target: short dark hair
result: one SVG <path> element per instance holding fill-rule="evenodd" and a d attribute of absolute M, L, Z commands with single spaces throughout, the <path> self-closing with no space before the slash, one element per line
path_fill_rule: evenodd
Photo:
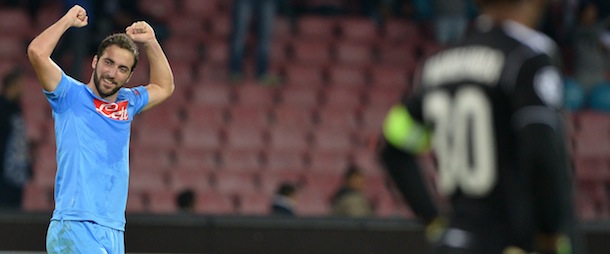
<path fill-rule="evenodd" d="M 2 80 L 2 86 L 1 93 L 4 94 L 7 89 L 11 86 L 15 85 L 17 80 L 18 80 L 23 76 L 22 72 L 20 68 L 14 68 L 5 75 Z"/>
<path fill-rule="evenodd" d="M 289 196 L 295 193 L 296 192 L 296 188 L 293 184 L 289 183 L 283 183 L 278 187 L 277 194 L 284 196 Z"/>
<path fill-rule="evenodd" d="M 185 190 L 181 192 L 180 192 L 177 198 L 177 203 L 178 207 L 183 209 L 186 208 L 192 208 L 195 202 L 195 195 L 194 191 L 190 190 Z"/>
<path fill-rule="evenodd" d="M 133 54 L 134 58 L 134 63 L 132 67 L 131 66 L 131 71 L 133 71 L 137 65 L 139 60 L 139 51 L 137 46 L 133 40 L 128 36 L 124 33 L 117 33 L 108 36 L 102 41 L 98 47 L 96 54 L 99 58 L 110 45 L 115 45 L 121 48 L 129 51 Z"/>

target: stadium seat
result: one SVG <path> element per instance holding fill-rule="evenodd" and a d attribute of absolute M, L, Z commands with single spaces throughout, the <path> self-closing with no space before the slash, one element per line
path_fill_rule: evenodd
<path fill-rule="evenodd" d="M 373 87 L 387 88 L 391 90 L 399 91 L 403 89 L 410 84 L 409 80 L 410 76 L 407 70 L 404 66 L 376 65 L 373 65 L 371 69 L 371 83 Z"/>
<path fill-rule="evenodd" d="M 180 136 L 179 146 L 190 149 L 195 149 L 212 150 L 217 149 L 222 146 L 224 142 L 220 126 L 208 125 L 203 126 L 191 123 L 185 123 L 181 129 Z"/>
<path fill-rule="evenodd" d="M 290 89 L 283 91 L 281 104 L 272 109 L 270 118 L 272 124 L 283 126 L 291 126 L 295 127 L 308 128 L 313 125 L 313 108 L 319 105 L 317 93 L 310 93 L 304 89 Z"/>
<path fill-rule="evenodd" d="M 264 137 L 264 132 L 262 128 L 254 126 L 249 126 L 245 129 L 243 125 L 229 125 L 226 129 L 226 146 L 237 149 L 249 149 L 253 150 L 256 149 L 260 149 L 265 144 Z"/>
<path fill-rule="evenodd" d="M 325 67 L 331 62 L 330 45 L 328 41 L 323 40 L 303 41 L 299 40 L 292 43 L 293 61 L 297 63 L 307 65 L 321 67 Z"/>
<path fill-rule="evenodd" d="M 200 191 L 196 193 L 196 198 L 195 209 L 197 213 L 217 215 L 222 214 L 230 214 L 235 212 L 235 210 L 231 196 L 224 193 L 220 193 L 215 191 Z"/>
<path fill-rule="evenodd" d="M 370 105 L 360 112 L 361 126 L 361 130 L 370 133 L 380 133 L 382 126 L 384 120 L 388 112 L 389 112 L 390 106 Z"/>
<path fill-rule="evenodd" d="M 349 41 L 343 41 L 335 45 L 335 56 L 337 64 L 352 67 L 362 68 L 366 68 L 370 66 L 373 62 L 373 56 L 372 47 L 368 45 L 360 43 L 356 43 Z"/>
<path fill-rule="evenodd" d="M 379 63 L 381 64 L 399 67 L 405 68 L 408 73 L 413 73 L 416 66 L 418 60 L 415 49 L 413 45 L 405 44 L 383 44 L 378 47 L 379 55 Z"/>
<path fill-rule="evenodd" d="M 364 101 L 366 101 L 367 108 L 380 108 L 389 109 L 390 107 L 400 103 L 400 101 L 405 94 L 405 89 L 395 89 L 379 88 L 375 87 L 371 89 L 370 88 L 364 96 Z"/>
<path fill-rule="evenodd" d="M 218 39 L 220 40 L 209 40 L 205 43 L 204 48 L 204 55 L 203 62 L 207 64 L 225 66 L 223 65 L 228 65 L 229 59 L 229 46 L 227 41 Z"/>
<path fill-rule="evenodd" d="M 367 83 L 366 70 L 362 68 L 345 65 L 334 65 L 329 67 L 328 73 L 330 85 L 336 87 L 343 87 L 349 89 L 363 89 Z"/>
<path fill-rule="evenodd" d="M 271 201 L 271 196 L 265 193 L 259 192 L 248 192 L 244 193 L 241 193 L 237 196 L 239 201 L 238 206 L 237 213 L 244 215 L 265 215 L 269 214 L 270 207 Z"/>
<path fill-rule="evenodd" d="M 26 50 L 21 41 L 16 37 L 12 37 L 7 36 L 3 37 L 0 37 L 0 58 L 4 60 L 19 61 L 23 57 Z"/>
<path fill-rule="evenodd" d="M 576 158 L 574 163 L 576 172 L 576 178 L 580 181 L 598 182 L 602 184 L 610 183 L 610 164 L 606 158 L 602 157 L 603 158 Z"/>
<path fill-rule="evenodd" d="M 231 22 L 230 15 L 219 15 L 212 20 L 208 20 L 208 24 L 210 28 L 210 36 L 218 40 L 225 41 L 225 44 L 229 42 L 225 40 L 228 39 L 230 34 L 232 30 L 232 26 Z M 220 1 L 223 2 L 225 1 Z"/>
<path fill-rule="evenodd" d="M 203 1 L 199 0 L 183 0 L 180 10 L 181 15 L 176 15 L 172 18 L 180 17 L 184 14 L 187 14 L 183 17 L 187 17 L 189 19 L 195 19 L 201 21 L 206 18 L 217 15 L 219 10 L 219 1 L 215 0 L 207 0 Z M 197 30 L 191 30 L 191 34 L 194 31 L 199 31 Z"/>
<path fill-rule="evenodd" d="M 240 87 L 235 88 L 236 101 L 237 105 L 249 107 L 269 107 L 275 104 L 277 97 L 276 90 L 254 84 L 247 84 Z"/>
<path fill-rule="evenodd" d="M 295 63 L 289 63 L 285 68 L 285 82 L 288 87 L 297 86 L 306 88 L 315 91 L 324 84 L 323 66 L 318 66 Z"/>
<path fill-rule="evenodd" d="M 201 170 L 173 170 L 169 172 L 169 189 L 177 193 L 181 191 L 188 190 L 192 190 L 196 192 L 211 190 L 210 181 L 208 172 Z"/>
<path fill-rule="evenodd" d="M 256 150 L 248 149 L 237 149 L 225 148 L 220 151 L 219 155 L 220 159 L 219 166 L 221 171 L 237 171 L 252 172 L 256 171 L 260 169 L 262 165 L 263 156 L 260 151 Z"/>
<path fill-rule="evenodd" d="M 355 111 L 350 109 L 345 109 L 338 107 L 334 107 L 326 106 L 318 109 L 315 113 L 315 118 L 317 121 L 317 125 L 323 128 L 336 129 L 346 131 L 351 131 L 355 130 L 358 126 L 358 122 Z"/>
<path fill-rule="evenodd" d="M 281 148 L 277 148 L 275 149 L 267 149 L 264 154 L 265 158 L 265 163 L 263 167 L 264 170 L 272 172 L 283 171 L 293 171 L 297 172 L 305 169 L 305 156 L 303 152 L 296 150 L 289 150 Z"/>
<path fill-rule="evenodd" d="M 362 106 L 363 106 L 363 97 L 361 93 L 361 89 L 349 88 L 339 86 L 337 87 L 330 87 L 323 90 L 324 107 L 331 107 L 347 109 L 355 110 Z"/>
<path fill-rule="evenodd" d="M 23 193 L 22 202 L 21 208 L 25 211 L 30 212 L 48 212 L 52 211 L 54 207 L 53 194 L 53 188 L 46 187 L 40 186 L 34 183 L 27 183 L 23 189 Z"/>
<path fill-rule="evenodd" d="M 175 1 L 171 0 L 161 0 L 152 2 L 143 0 L 138 0 L 137 3 L 138 9 L 145 14 L 146 14 L 161 22 L 165 22 L 173 16 L 176 11 L 176 6 Z"/>
<path fill-rule="evenodd" d="M 15 37 L 19 40 L 30 40 L 33 32 L 33 25 L 28 14 L 24 9 L 20 8 L 0 8 L 0 37 L 4 38 L 7 37 Z M 23 51 L 17 51 L 16 53 L 25 52 Z"/>
<path fill-rule="evenodd" d="M 229 108 L 228 111 L 228 124 L 234 126 L 246 126 L 263 128 L 269 125 L 270 119 L 270 113 L 267 107 L 261 105 L 257 107 L 250 105 L 237 105 Z"/>
<path fill-rule="evenodd" d="M 176 128 L 174 128 L 168 123 L 161 122 L 157 122 L 156 125 L 146 125 L 138 124 L 134 130 L 134 134 L 132 137 L 132 143 L 137 145 L 168 148 L 170 149 L 176 147 L 178 143 L 178 140 Z"/>
<path fill-rule="evenodd" d="M 354 140 L 351 133 L 341 130 L 329 128 L 318 128 L 313 134 L 313 149 L 326 152 L 341 152 L 348 153 L 352 149 L 354 144 Z"/>
<path fill-rule="evenodd" d="M 175 157 L 175 162 L 172 167 L 172 170 L 176 170 L 197 171 L 207 172 L 215 170 L 219 168 L 220 159 L 218 152 L 212 149 L 184 147 L 181 147 L 176 150 Z"/>
<path fill-rule="evenodd" d="M 330 213 L 330 206 L 329 202 L 328 197 L 322 194 L 318 191 L 307 188 L 308 189 L 302 189 L 297 192 L 296 212 L 295 212 L 297 216 L 306 217 L 311 217 L 328 216 Z"/>
<path fill-rule="evenodd" d="M 374 178 L 378 178 L 385 175 L 385 171 L 380 163 L 378 155 L 376 154 L 375 147 L 367 147 L 365 148 L 355 149 L 352 153 L 352 163 L 360 168 L 366 176 Z"/>
<path fill-rule="evenodd" d="M 281 89 L 279 96 L 279 103 L 281 106 L 274 108 L 287 108 L 286 111 L 292 111 L 289 109 L 300 109 L 306 111 L 315 107 L 320 104 L 320 93 L 315 89 L 310 88 L 303 86 L 289 86 Z M 278 116 L 285 114 L 277 112 Z"/>
<path fill-rule="evenodd" d="M 221 127 L 225 125 L 228 117 L 228 113 L 225 108 L 225 105 L 216 105 L 210 104 L 208 105 L 204 104 L 190 103 L 185 109 L 185 119 L 183 123 L 185 125 L 184 128 L 189 125 L 195 128 L 210 128 Z"/>
<path fill-rule="evenodd" d="M 212 175 L 213 179 L 212 183 L 216 191 L 227 194 L 236 194 L 248 192 L 257 192 L 257 187 L 255 183 L 255 172 L 249 171 L 227 170 L 216 170 Z"/>
<path fill-rule="evenodd" d="M 309 161 L 308 172 L 324 173 L 336 175 L 341 175 L 348 167 L 350 163 L 348 157 L 348 153 L 341 151 L 334 151 L 330 152 L 322 151 L 311 151 L 308 155 Z"/>
<path fill-rule="evenodd" d="M 167 25 L 171 38 L 177 38 L 187 40 L 192 40 L 201 41 L 208 37 L 206 31 L 203 19 L 205 14 L 192 15 L 188 9 L 186 10 L 187 15 L 176 15 L 167 21 Z M 196 1 L 196 2 L 207 3 L 211 3 L 215 1 L 208 0 L 206 1 Z M 193 2 L 195 1 L 186 1 L 189 2 Z"/>
<path fill-rule="evenodd" d="M 232 90 L 226 85 L 219 85 L 210 85 L 198 86 L 193 89 L 192 94 L 192 103 L 195 104 L 209 105 L 222 106 L 227 106 L 232 103 L 233 97 Z"/>
<path fill-rule="evenodd" d="M 158 214 L 169 214 L 177 212 L 178 208 L 176 202 L 176 195 L 173 191 L 163 190 L 150 190 L 145 193 L 147 202 L 146 210 L 151 213 Z"/>
<path fill-rule="evenodd" d="M 172 165 L 171 156 L 171 151 L 166 147 L 159 147 L 142 144 L 130 144 L 130 168 L 132 172 L 135 171 L 150 172 L 154 171 L 156 172 L 165 171 L 170 169 Z"/>
<path fill-rule="evenodd" d="M 146 211 L 146 208 L 143 195 L 141 191 L 130 190 L 128 194 L 126 209 L 126 213 L 130 214 L 143 213 Z"/>
<path fill-rule="evenodd" d="M 309 129 L 301 128 L 294 126 L 285 125 L 283 126 L 274 126 L 269 129 L 269 139 L 268 148 L 272 150 L 280 150 L 294 152 L 302 152 L 308 149 L 309 145 L 308 138 Z"/>
<path fill-rule="evenodd" d="M 136 170 L 130 172 L 129 182 L 129 186 L 130 190 L 137 191 L 144 192 L 152 190 L 164 190 L 168 189 L 166 183 L 166 176 L 165 172 L 157 171 L 150 171 Z"/>
<path fill-rule="evenodd" d="M 332 17 L 327 17 L 311 15 L 307 15 L 299 18 L 296 25 L 296 34 L 299 39 L 318 40 L 328 41 L 334 39 L 336 35 L 336 19 Z"/>
<path fill-rule="evenodd" d="M 338 28 L 340 36 L 343 41 L 348 41 L 359 42 L 368 44 L 372 44 L 376 42 L 379 38 L 376 24 L 374 23 L 373 19 L 369 18 L 360 17 L 356 18 L 350 17 L 338 19 Z"/>
<path fill-rule="evenodd" d="M 413 21 L 397 19 L 388 19 L 383 25 L 383 39 L 387 42 L 408 42 L 410 43 L 415 42 L 419 42 L 421 35 L 419 31 L 419 28 L 417 23 Z"/>
<path fill-rule="evenodd" d="M 197 40 L 193 38 L 189 39 L 180 38 L 176 37 L 171 37 L 163 41 L 163 48 L 166 54 L 168 59 L 178 59 L 179 61 L 186 62 L 191 64 L 195 64 L 201 60 L 200 48 L 199 44 Z"/>

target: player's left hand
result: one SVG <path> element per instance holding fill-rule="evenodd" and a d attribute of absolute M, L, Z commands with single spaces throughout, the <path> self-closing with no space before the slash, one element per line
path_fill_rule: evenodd
<path fill-rule="evenodd" d="M 151 41 L 156 39 L 155 33 L 152 27 L 147 23 L 143 21 L 137 21 L 139 22 L 135 22 L 131 25 L 126 28 L 126 34 L 132 39 L 137 42 L 144 43 Z"/>

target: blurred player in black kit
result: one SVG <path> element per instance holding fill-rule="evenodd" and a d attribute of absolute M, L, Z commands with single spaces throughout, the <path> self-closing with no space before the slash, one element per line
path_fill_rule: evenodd
<path fill-rule="evenodd" d="M 426 59 L 418 72 L 415 92 L 391 109 L 386 118 L 383 129 L 384 142 L 380 148 L 380 155 L 386 169 L 415 213 L 427 223 L 426 234 L 432 242 L 435 253 L 479 254 L 536 252 L 541 253 L 574 253 L 572 235 L 574 224 L 572 197 L 572 178 L 568 163 L 560 109 L 563 93 L 562 78 L 556 63 L 558 51 L 553 40 L 534 29 L 546 8 L 546 0 L 478 0 L 482 15 L 478 18 L 475 32 L 460 44 L 442 51 Z M 432 198 L 420 171 L 417 156 L 431 149 L 434 151 L 438 164 L 436 187 L 439 193 L 449 201 L 450 211 L 446 213 L 440 212 Z"/>

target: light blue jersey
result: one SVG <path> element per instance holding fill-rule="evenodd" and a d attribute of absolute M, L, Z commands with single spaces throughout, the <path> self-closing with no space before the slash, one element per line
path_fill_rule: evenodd
<path fill-rule="evenodd" d="M 98 97 L 84 84 L 62 73 L 62 79 L 54 92 L 45 92 L 53 111 L 57 151 L 56 157 L 58 166 L 54 191 L 55 205 L 52 220 L 92 221 L 100 225 L 123 231 L 125 224 L 125 212 L 128 192 L 129 172 L 129 153 L 130 127 L 134 116 L 139 113 L 148 102 L 148 91 L 142 86 L 134 88 L 121 88 L 115 103 L 109 102 Z"/>

